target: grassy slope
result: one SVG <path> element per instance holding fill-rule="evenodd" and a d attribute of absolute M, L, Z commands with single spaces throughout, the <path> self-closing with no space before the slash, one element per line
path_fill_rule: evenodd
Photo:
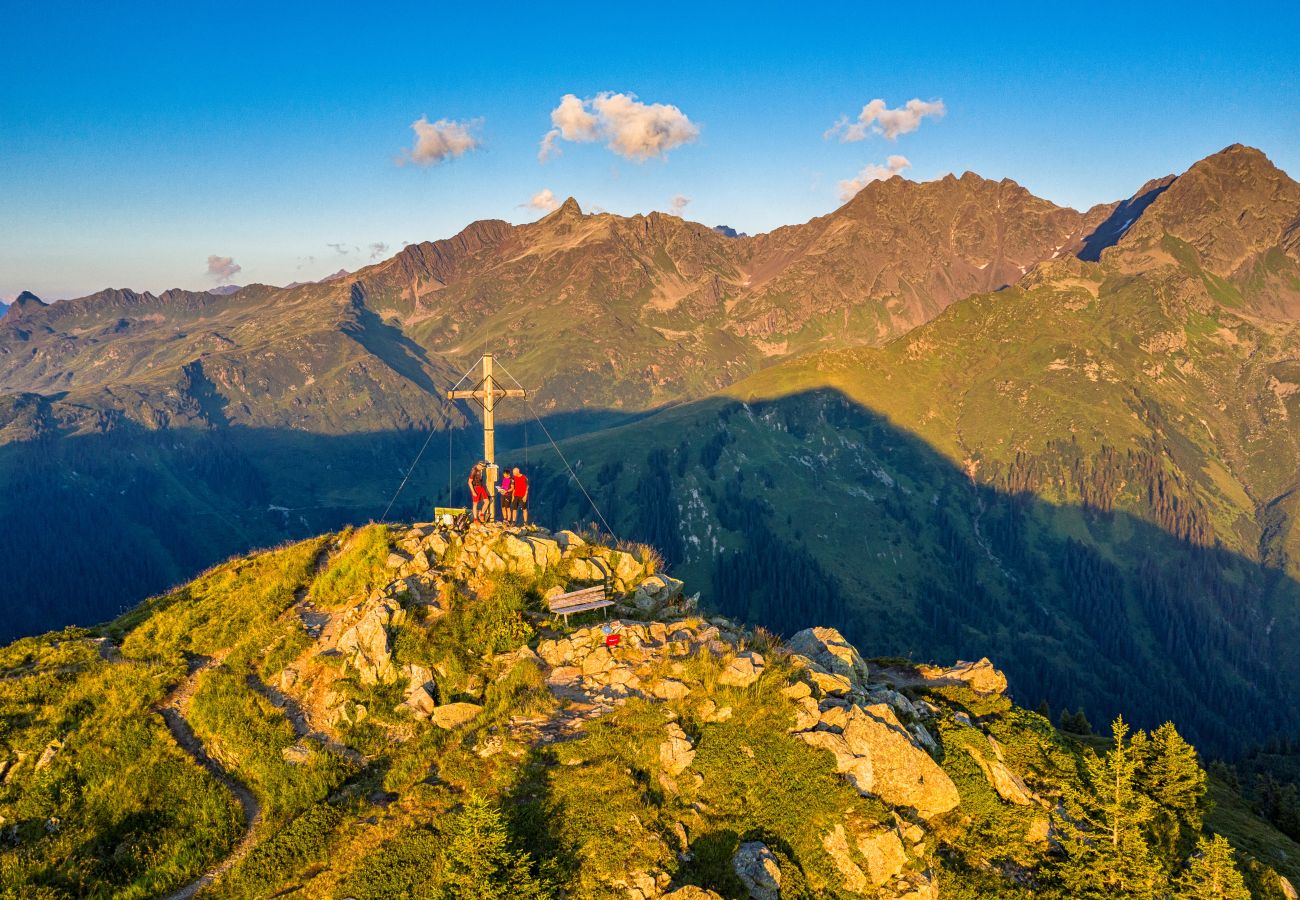
<path fill-rule="evenodd" d="M 363 769 L 314 744 L 306 765 L 286 766 L 279 752 L 293 740 L 287 717 L 248 687 L 246 672 L 268 680 L 304 646 L 295 617 L 280 614 L 304 588 L 325 608 L 362 596 L 381 578 L 389 534 L 374 528 L 333 538 L 334 559 L 317 575 L 314 563 L 327 541 L 315 540 L 225 564 L 171 594 L 152 600 L 103 629 L 122 645 L 123 662 L 102 660 L 82 632 L 27 639 L 0 650 L 0 662 L 16 677 L 2 681 L 5 752 L 36 749 L 58 735 L 65 747 L 41 773 L 26 767 L 0 791 L 0 812 L 18 827 L 19 843 L 0 848 L 0 896 L 150 896 L 181 883 L 220 858 L 239 832 L 236 809 L 220 787 L 177 749 L 151 707 L 186 673 L 186 658 L 216 657 L 222 661 L 200 675 L 190 717 L 203 740 L 263 802 L 267 817 L 250 856 L 210 889 L 212 897 L 259 897 L 296 887 L 306 896 L 428 896 L 458 859 L 451 855 L 464 808 L 477 798 L 499 806 L 507 840 L 533 859 L 538 877 L 579 897 L 615 896 L 612 881 L 656 867 L 672 873 L 674 884 L 699 884 L 736 898 L 743 895 L 729 863 L 740 840 L 762 839 L 778 852 L 791 896 L 845 897 L 819 836 L 838 822 L 893 822 L 887 807 L 859 796 L 834 774 L 831 758 L 787 736 L 794 709 L 778 692 L 793 675 L 779 647 L 759 634 L 755 644 L 772 662 L 760 682 L 745 691 L 717 685 L 720 663 L 704 653 L 677 676 L 697 687 L 694 696 L 662 705 L 636 701 L 591 723 L 578 739 L 541 750 L 515 742 L 503 726 L 513 715 L 534 715 L 554 704 L 529 663 L 518 664 L 481 691 L 485 715 L 451 733 L 397 719 L 345 731 L 346 740 L 373 757 Z M 1076 772 L 1080 746 L 1008 700 L 955 687 L 920 693 L 938 707 L 942 762 L 962 793 L 962 811 L 933 825 L 940 881 L 957 896 L 1051 896 L 1052 853 L 1032 836 L 1043 811 L 998 801 L 964 746 L 986 747 L 980 731 L 951 717 L 958 711 L 977 718 L 1034 791 L 1052 798 Z M 506 579 L 474 601 L 462 596 L 438 624 L 421 621 L 414 607 L 393 638 L 398 658 L 429 664 L 455 656 L 474 673 L 489 648 L 502 652 L 538 638 L 530 627 L 497 627 L 537 603 L 536 585 Z M 1293 849 L 1217 784 L 1211 825 L 1253 856 L 1295 875 Z M 660 790 L 654 774 L 665 722 L 674 717 L 694 740 L 697 756 L 677 795 Z M 731 719 L 717 723 L 702 716 L 701 695 L 733 708 Z M 675 854 L 679 822 L 686 822 L 690 857 Z M 1025 872 L 1041 885 L 1036 895 L 1023 888 Z M 50 834 L 40 823 L 59 815 L 60 829 Z M 365 698 L 378 713 L 382 698 L 372 688 Z"/>

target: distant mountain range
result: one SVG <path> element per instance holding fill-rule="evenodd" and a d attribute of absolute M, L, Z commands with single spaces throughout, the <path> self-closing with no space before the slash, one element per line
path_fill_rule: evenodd
<path fill-rule="evenodd" d="M 539 507 L 556 526 L 593 513 L 565 471 L 523 427 L 535 410 L 556 436 L 572 436 L 565 452 L 617 531 L 655 542 L 729 613 L 785 630 L 832 621 L 872 654 L 996 655 L 1025 699 L 1176 716 L 1209 748 L 1248 742 L 1227 711 L 1248 708 L 1262 735 L 1300 731 L 1300 712 L 1282 696 L 1300 674 L 1300 531 L 1296 527 L 1300 463 L 1300 187 L 1256 150 L 1235 145 L 1113 203 L 1078 212 L 970 173 L 923 184 L 897 178 L 871 184 L 832 214 L 748 238 L 665 215 L 586 215 L 572 199 L 536 223 L 475 222 L 453 238 L 410 245 L 390 259 L 329 281 L 278 288 L 252 284 L 232 293 L 107 291 L 50 305 L 24 293 L 0 324 L 0 539 L 0 574 L 24 596 L 52 597 L 47 605 L 18 604 L 9 619 L 16 633 L 95 619 L 239 550 L 379 516 L 430 428 L 441 430 L 391 515 L 413 515 L 438 499 L 475 446 L 472 409 L 447 406 L 440 393 L 489 348 L 534 397 L 502 406 L 504 447 L 536 468 Z M 89 570 L 103 588 L 90 597 L 74 590 Z"/>

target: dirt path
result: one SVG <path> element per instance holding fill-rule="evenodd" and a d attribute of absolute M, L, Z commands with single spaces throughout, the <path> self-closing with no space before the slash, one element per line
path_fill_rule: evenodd
<path fill-rule="evenodd" d="M 188 675 L 160 705 L 159 711 L 178 745 L 235 796 L 241 807 L 245 821 L 245 832 L 230 853 L 209 871 L 180 889 L 167 896 L 166 900 L 188 900 L 233 867 L 248 853 L 255 841 L 261 817 L 261 805 L 248 788 L 232 776 L 208 754 L 184 715 L 197 688 L 198 677 L 205 671 L 220 663 L 223 654 L 212 657 L 199 657 L 192 661 Z"/>

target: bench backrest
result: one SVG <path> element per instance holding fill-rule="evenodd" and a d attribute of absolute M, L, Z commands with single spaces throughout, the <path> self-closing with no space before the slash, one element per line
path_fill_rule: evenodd
<path fill-rule="evenodd" d="M 580 605 L 584 605 L 597 601 L 606 599 L 606 590 L 604 586 L 598 585 L 554 596 L 548 601 L 548 605 L 553 612 L 561 612 L 567 608 Z"/>

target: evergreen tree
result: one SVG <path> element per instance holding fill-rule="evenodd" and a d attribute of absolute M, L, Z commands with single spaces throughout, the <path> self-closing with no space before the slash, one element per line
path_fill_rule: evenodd
<path fill-rule="evenodd" d="M 1059 816 L 1060 831 L 1066 856 L 1060 870 L 1061 879 L 1071 896 L 1080 900 L 1115 900 L 1120 897 L 1135 900 L 1154 900 L 1157 896 L 1157 885 L 1163 881 L 1162 872 L 1148 842 L 1145 829 L 1152 819 L 1153 803 L 1138 789 L 1136 763 L 1127 739 L 1129 728 L 1121 717 L 1112 724 L 1116 746 L 1103 758 L 1089 751 L 1084 759 L 1085 777 L 1081 784 L 1068 786 L 1064 799 L 1064 813 Z"/>
<path fill-rule="evenodd" d="M 1189 861 L 1188 867 L 1175 881 L 1175 900 L 1250 900 L 1251 896 L 1235 863 L 1231 845 L 1221 835 L 1214 835 L 1211 839 L 1201 838 L 1198 843 L 1197 852 Z"/>
<path fill-rule="evenodd" d="M 1202 806 L 1206 791 L 1206 774 L 1200 767 L 1195 749 L 1181 737 L 1172 722 L 1167 722 L 1152 733 L 1149 740 L 1134 741 L 1135 755 L 1142 787 L 1151 799 L 1174 815 L 1179 821 L 1195 831 L 1200 831 L 1202 819 Z"/>
<path fill-rule="evenodd" d="M 552 891 L 532 874 L 532 860 L 528 854 L 510 848 L 510 838 L 499 810 L 489 802 L 475 796 L 449 824 L 441 896 L 442 900 L 541 900 L 552 896 Z"/>

